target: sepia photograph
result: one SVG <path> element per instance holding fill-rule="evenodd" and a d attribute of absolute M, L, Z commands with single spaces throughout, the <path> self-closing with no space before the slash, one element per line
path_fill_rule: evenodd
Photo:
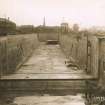
<path fill-rule="evenodd" d="M 105 105 L 105 0 L 0 0 L 0 105 Z"/>

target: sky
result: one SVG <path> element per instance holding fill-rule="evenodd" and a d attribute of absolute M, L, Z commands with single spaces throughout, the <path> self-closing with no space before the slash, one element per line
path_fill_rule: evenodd
<path fill-rule="evenodd" d="M 105 26 L 105 0 L 0 0 L 0 17 L 6 17 L 6 18 L 10 17 L 10 20 L 14 21 L 17 25 L 21 25 L 24 24 L 24 25 L 28 24 L 37 26 L 38 25 L 42 25 L 43 23 L 43 19 L 45 16 L 46 24 L 47 25 L 60 25 L 62 21 L 63 22 L 68 22 L 70 26 L 71 26 L 76 23 L 80 25 L 82 27 L 99 26 Z"/>

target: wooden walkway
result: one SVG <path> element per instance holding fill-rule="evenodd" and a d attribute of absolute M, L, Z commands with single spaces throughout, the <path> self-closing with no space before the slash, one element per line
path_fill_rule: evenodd
<path fill-rule="evenodd" d="M 65 64 L 65 62 L 67 59 L 63 52 L 62 51 L 59 45 L 48 45 L 44 43 L 41 43 L 39 47 L 35 50 L 33 54 L 28 60 L 28 61 L 23 64 L 20 69 L 16 72 L 7 76 L 4 76 L 0 79 L 81 79 L 79 80 L 84 79 L 82 80 L 87 79 L 92 79 L 92 76 L 86 74 L 84 70 L 79 70 L 75 67 L 67 67 Z"/>

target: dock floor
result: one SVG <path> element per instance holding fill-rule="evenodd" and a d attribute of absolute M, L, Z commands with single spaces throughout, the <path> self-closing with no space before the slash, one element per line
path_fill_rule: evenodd
<path fill-rule="evenodd" d="M 32 55 L 20 68 L 20 69 L 15 72 L 15 73 L 7 75 L 8 76 L 3 76 L 2 79 L 89 79 L 93 78 L 91 76 L 86 74 L 84 70 L 80 70 L 75 67 L 67 67 L 65 64 L 65 60 L 67 60 L 66 56 L 64 54 L 59 45 L 48 45 L 44 43 L 41 43 L 39 47 L 36 49 L 35 50 Z"/>

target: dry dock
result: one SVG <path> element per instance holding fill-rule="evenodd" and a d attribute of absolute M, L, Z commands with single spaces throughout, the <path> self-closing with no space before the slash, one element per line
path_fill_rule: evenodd
<path fill-rule="evenodd" d="M 19 70 L 14 73 L 4 76 L 2 76 L 2 79 L 89 79 L 93 78 L 91 76 L 86 74 L 84 70 L 81 70 L 74 66 L 68 67 L 66 66 L 65 62 L 67 59 L 62 50 L 63 49 L 61 49 L 59 44 L 57 45 L 48 45 L 45 43 L 41 43 L 39 47 L 35 50 L 30 58 L 21 66 Z"/>

